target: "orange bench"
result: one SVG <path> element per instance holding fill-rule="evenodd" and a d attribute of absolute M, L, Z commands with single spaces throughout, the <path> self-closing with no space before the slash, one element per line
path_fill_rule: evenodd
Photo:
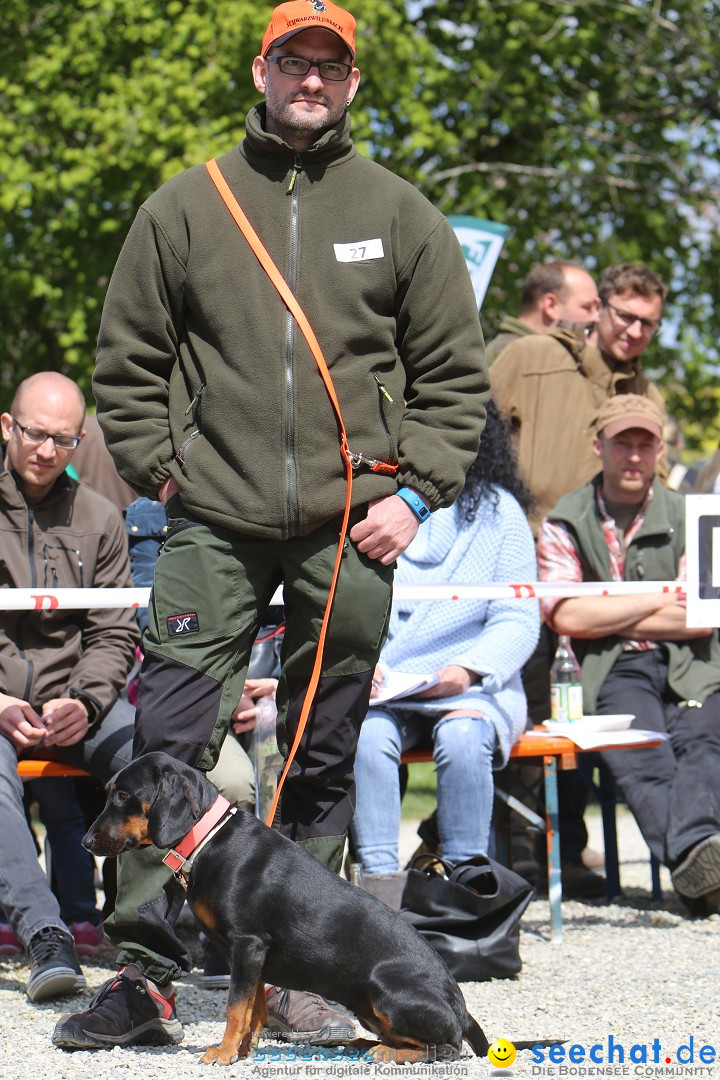
<path fill-rule="evenodd" d="M 88 772 L 81 768 L 59 762 L 36 759 L 21 759 L 18 763 L 18 774 L 23 781 L 34 780 L 47 777 L 90 776 Z"/>

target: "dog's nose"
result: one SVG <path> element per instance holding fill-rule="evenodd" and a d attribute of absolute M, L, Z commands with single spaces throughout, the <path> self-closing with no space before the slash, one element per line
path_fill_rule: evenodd
<path fill-rule="evenodd" d="M 91 852 L 96 839 L 96 834 L 94 830 L 90 829 L 84 836 L 81 841 L 82 846 Z"/>

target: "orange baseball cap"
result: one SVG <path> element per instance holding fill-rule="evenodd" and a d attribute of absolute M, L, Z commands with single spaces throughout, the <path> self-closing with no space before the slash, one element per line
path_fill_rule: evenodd
<path fill-rule="evenodd" d="M 273 45 L 280 45 L 298 33 L 310 28 L 317 27 L 331 31 L 339 37 L 351 52 L 353 59 L 355 55 L 355 37 L 356 21 L 351 14 L 328 0 L 290 0 L 275 8 L 263 39 L 261 49 L 263 57 Z"/>

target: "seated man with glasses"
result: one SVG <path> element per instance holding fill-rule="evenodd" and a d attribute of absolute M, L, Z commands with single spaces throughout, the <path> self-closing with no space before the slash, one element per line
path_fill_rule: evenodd
<path fill-rule="evenodd" d="M 82 767 L 103 783 L 131 760 L 135 709 L 117 698 L 126 681 L 140 639 L 132 609 L 54 609 L 40 599 L 39 610 L 7 610 L 0 604 L 0 839 L 0 906 L 9 925 L 2 928 L 5 951 L 22 944 L 29 954 L 30 975 L 25 992 L 34 1003 L 85 988 L 76 950 L 85 944 L 70 913 L 89 895 L 94 910 L 93 862 L 79 844 L 74 788 L 62 788 L 71 782 L 56 778 L 37 782 L 37 797 L 50 813 L 43 814 L 53 851 L 62 906 L 58 902 L 39 864 L 23 805 L 23 786 L 17 771 L 18 757 L 49 758 Z M 0 527 L 2 534 L 0 589 L 31 588 L 39 594 L 59 588 L 132 586 L 124 523 L 113 503 L 67 475 L 67 468 L 84 434 L 85 401 L 77 385 L 57 372 L 40 372 L 23 381 L 17 391 L 10 410 L 0 416 L 4 444 L 0 450 Z"/>

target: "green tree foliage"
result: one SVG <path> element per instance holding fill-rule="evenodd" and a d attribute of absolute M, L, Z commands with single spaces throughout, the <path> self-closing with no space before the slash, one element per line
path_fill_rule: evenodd
<path fill-rule="evenodd" d="M 269 13 L 248 0 L 166 0 L 55 0 L 4 0 L 3 64 L 0 70 L 0 200 L 6 227 L 0 270 L 3 297 L 1 382 L 6 385 L 31 372 L 46 367 L 59 369 L 76 378 L 88 393 L 95 341 L 104 292 L 118 252 L 138 205 L 166 178 L 237 142 L 239 121 L 255 95 L 247 76 Z"/>
<path fill-rule="evenodd" d="M 674 325 L 649 348 L 646 367 L 661 380 L 669 409 L 689 423 L 689 443 L 718 430 L 716 401 L 707 391 L 717 383 L 717 341 L 720 324 L 716 283 L 720 266 L 717 205 L 720 188 L 717 162 L 720 137 L 717 75 L 720 47 L 716 31 L 720 7 L 716 0 L 583 0 L 440 0 L 422 7 L 415 24 L 444 63 L 448 77 L 433 110 L 445 136 L 438 156 L 429 145 L 415 148 L 422 190 L 446 212 L 463 212 L 504 222 L 513 227 L 484 306 L 485 323 L 490 326 L 501 310 L 515 311 L 520 280 L 535 261 L 567 256 L 598 270 L 624 260 L 643 262 L 661 273 L 671 288 L 667 321 Z"/>
<path fill-rule="evenodd" d="M 717 222 L 719 120 L 716 73 L 720 65 L 719 0 L 419 0 L 365 0 L 355 7 L 360 26 L 357 57 L 364 79 L 353 109 L 355 137 L 365 151 L 417 185 L 443 212 L 486 217 L 512 227 L 482 314 L 489 327 L 503 310 L 515 310 L 519 283 L 533 263 L 551 257 L 575 258 L 594 270 L 625 259 L 641 261 L 661 272 L 671 285 L 669 319 L 676 331 L 651 347 L 648 364 L 662 377 L 670 406 L 682 419 L 694 422 L 690 437 L 716 430 L 714 385 L 720 315 L 716 299 L 720 252 Z M 104 292 L 120 245 L 139 203 L 167 177 L 233 145 L 242 135 L 242 115 L 258 97 L 248 74 L 272 6 L 240 0 L 4 0 L 0 78 L 0 209 L 4 225 L 1 258 L 0 379 L 4 391 L 21 376 L 47 366 L 65 370 L 88 390 L 94 343 Z"/>

